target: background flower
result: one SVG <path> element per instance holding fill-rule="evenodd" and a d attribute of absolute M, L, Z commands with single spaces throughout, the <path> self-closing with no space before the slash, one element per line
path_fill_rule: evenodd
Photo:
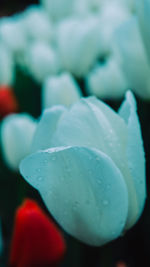
<path fill-rule="evenodd" d="M 40 266 L 38 267 L 51 266 L 57 265 L 63 257 L 65 252 L 66 247 L 65 246 L 65 242 L 60 232 L 55 225 L 50 219 L 38 205 L 34 200 L 26 199 L 22 205 L 18 209 L 16 213 L 11 249 L 10 257 L 9 266 L 14 266 L 18 267 L 20 266 L 25 267 Z"/>
<path fill-rule="evenodd" d="M 20 161 L 29 153 L 30 153 L 30 147 L 35 129 L 36 127 L 36 121 L 30 116 L 26 114 L 14 114 L 8 116 L 2 121 L 1 128 L 1 143 L 3 156 L 7 165 L 11 168 L 15 170 L 17 170 L 19 166 Z"/>

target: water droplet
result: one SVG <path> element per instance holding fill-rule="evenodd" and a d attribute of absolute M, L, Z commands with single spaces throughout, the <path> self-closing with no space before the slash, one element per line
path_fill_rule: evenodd
<path fill-rule="evenodd" d="M 108 200 L 104 200 L 103 203 L 103 205 L 107 206 L 108 204 Z"/>
<path fill-rule="evenodd" d="M 99 178 L 97 181 L 98 184 L 102 184 L 102 182 Z"/>
<path fill-rule="evenodd" d="M 73 205 L 73 210 L 76 210 L 78 208 L 79 204 L 78 200 L 77 202 L 76 200 Z"/>
<path fill-rule="evenodd" d="M 37 168 L 36 171 L 39 172 L 42 170 L 39 168 Z"/>
<path fill-rule="evenodd" d="M 56 159 L 56 157 L 54 155 L 52 158 L 52 161 L 55 161 Z"/>
<path fill-rule="evenodd" d="M 38 176 L 37 179 L 39 181 L 40 181 L 44 178 L 42 176 Z"/>
<path fill-rule="evenodd" d="M 120 221 L 121 228 L 122 227 L 124 226 L 124 221 Z"/>

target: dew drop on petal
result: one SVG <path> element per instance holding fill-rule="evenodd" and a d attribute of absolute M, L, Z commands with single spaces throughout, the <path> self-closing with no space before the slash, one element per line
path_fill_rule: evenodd
<path fill-rule="evenodd" d="M 103 205 L 106 206 L 108 205 L 108 200 L 103 200 Z"/>

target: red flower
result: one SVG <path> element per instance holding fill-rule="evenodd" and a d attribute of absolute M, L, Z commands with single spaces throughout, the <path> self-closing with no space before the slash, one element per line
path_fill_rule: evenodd
<path fill-rule="evenodd" d="M 56 266 L 56 264 L 60 262 L 65 252 L 65 245 L 64 240 L 60 232 L 55 225 L 39 206 L 37 204 L 35 201 L 28 199 L 24 201 L 21 207 L 19 207 L 16 214 L 14 230 L 12 242 L 11 252 L 9 266 L 18 267 L 37 267 Z"/>
<path fill-rule="evenodd" d="M 119 261 L 116 265 L 116 267 L 127 267 L 126 263 L 122 261 Z"/>
<path fill-rule="evenodd" d="M 14 113 L 18 111 L 18 105 L 17 100 L 12 89 L 10 87 L 3 85 L 1 86 L 0 87 L 0 117 L 2 118 L 11 113 Z"/>

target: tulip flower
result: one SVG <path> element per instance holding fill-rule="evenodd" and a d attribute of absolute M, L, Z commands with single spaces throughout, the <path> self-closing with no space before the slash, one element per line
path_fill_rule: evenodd
<path fill-rule="evenodd" d="M 26 45 L 26 35 L 25 37 L 24 32 L 22 29 L 22 25 L 20 22 L 20 17 L 19 15 L 15 15 L 8 18 L 6 17 L 0 20 L 0 36 L 3 43 L 9 48 L 11 52 L 16 53 L 20 52 L 25 49 Z"/>
<path fill-rule="evenodd" d="M 26 56 L 27 66 L 28 70 L 31 74 L 38 82 L 42 82 L 45 79 L 50 75 L 54 75 L 58 73 L 60 67 L 60 63 L 57 55 L 55 50 L 48 45 L 48 44 L 43 42 L 37 41 L 38 42 L 34 42 L 29 46 L 27 51 L 26 52 Z"/>
<path fill-rule="evenodd" d="M 1 86 L 0 87 L 0 118 L 2 118 L 11 113 L 14 113 L 18 111 L 18 103 L 14 93 L 12 89 L 8 86 L 3 85 Z"/>
<path fill-rule="evenodd" d="M 68 106 L 72 104 L 78 100 L 81 96 L 81 90 L 75 80 L 71 74 L 67 73 L 62 73 L 61 75 L 57 76 L 51 76 L 47 78 L 43 86 L 42 95 L 42 104 L 43 108 L 47 108 L 52 106 L 54 105 L 61 104 L 67 106 Z"/>
<path fill-rule="evenodd" d="M 115 57 L 116 56 L 112 56 L 103 64 L 97 64 L 94 69 L 92 69 L 90 73 L 87 75 L 86 82 L 86 86 L 88 93 L 93 94 L 101 98 L 102 99 L 111 99 L 115 99 L 123 97 L 128 88 L 129 88 L 127 80 L 122 70 L 121 69 L 120 65 Z"/>
<path fill-rule="evenodd" d="M 49 42 L 52 40 L 53 32 L 52 25 L 50 20 L 47 15 L 46 11 L 39 5 L 31 5 L 23 12 L 21 18 L 22 28 L 24 31 L 24 33 L 27 37 L 28 42 L 30 42 L 33 40 L 41 41 L 42 40 L 48 42 Z"/>
<path fill-rule="evenodd" d="M 37 128 L 32 146 L 32 154 L 25 158 L 21 163 L 20 167 L 21 173 L 26 180 L 28 182 L 39 191 L 47 207 L 58 222 L 69 234 L 90 245 L 102 245 L 118 237 L 124 232 L 135 224 L 140 216 L 143 210 L 146 195 L 145 182 L 145 162 L 143 146 L 140 127 L 136 110 L 136 103 L 134 97 L 130 91 L 126 93 L 126 97 L 117 114 L 108 106 L 94 97 L 87 98 L 83 98 L 68 109 L 57 106 L 51 109 L 45 111 Z"/>
<path fill-rule="evenodd" d="M 55 21 L 62 19 L 67 16 L 71 14 L 72 14 L 73 9 L 75 1 L 75 0 L 57 0 L 41 0 L 41 3 L 52 20 L 53 19 Z"/>
<path fill-rule="evenodd" d="M 127 267 L 126 263 L 122 261 L 118 261 L 120 262 L 117 262 L 116 267 Z"/>
<path fill-rule="evenodd" d="M 36 121 L 30 115 L 24 114 L 13 114 L 8 116 L 2 121 L 1 128 L 1 141 L 2 153 L 5 161 L 9 168 L 14 169 L 12 170 L 17 170 L 20 162 L 25 156 L 29 154 L 30 150 L 30 147 L 32 139 L 36 126 Z"/>
<path fill-rule="evenodd" d="M 11 85 L 13 84 L 15 77 L 15 72 L 14 63 L 13 54 L 9 48 L 3 43 L 1 41 L 0 48 L 0 84 Z"/>
<path fill-rule="evenodd" d="M 87 15 L 91 12 L 99 12 L 101 8 L 102 2 L 103 1 L 95 0 L 76 0 L 74 4 L 74 11 L 75 15 L 80 16 L 78 15 L 84 16 L 82 15 Z"/>
<path fill-rule="evenodd" d="M 114 33 L 119 26 L 128 19 L 131 15 L 131 14 L 127 8 L 117 0 L 115 1 L 105 1 L 102 6 L 100 15 L 99 28 L 99 35 L 98 33 L 99 39 L 98 43 L 99 45 L 99 52 L 100 56 L 104 56 L 108 55 L 112 53 L 113 37 Z"/>
<path fill-rule="evenodd" d="M 84 76 L 89 69 L 95 61 L 98 55 L 98 36 L 99 34 L 98 19 L 94 17 L 86 18 L 70 18 L 65 20 L 60 23 L 58 30 L 58 46 L 59 52 L 63 67 L 68 71 L 79 77 Z"/>
<path fill-rule="evenodd" d="M 117 46 L 118 52 L 120 55 L 120 60 L 122 69 L 126 78 L 127 79 L 130 86 L 135 93 L 139 96 L 145 99 L 150 99 L 150 66 L 144 45 L 140 31 L 137 19 L 136 17 L 133 17 L 126 22 L 122 24 L 116 33 L 116 37 L 115 42 Z"/>
<path fill-rule="evenodd" d="M 150 30 L 149 26 L 150 20 L 150 1 L 148 0 L 139 0 L 137 3 L 137 12 L 139 21 L 140 31 L 141 29 L 141 34 L 143 38 L 147 53 L 149 60 L 150 63 Z"/>
<path fill-rule="evenodd" d="M 16 213 L 12 242 L 9 266 L 22 267 L 30 267 L 37 266 L 39 267 L 54 266 L 54 264 L 59 263 L 63 256 L 65 251 L 65 245 L 64 240 L 61 234 L 58 229 L 55 225 L 45 213 L 38 205 L 34 200 L 26 199 L 22 205 L 18 209 Z"/>

